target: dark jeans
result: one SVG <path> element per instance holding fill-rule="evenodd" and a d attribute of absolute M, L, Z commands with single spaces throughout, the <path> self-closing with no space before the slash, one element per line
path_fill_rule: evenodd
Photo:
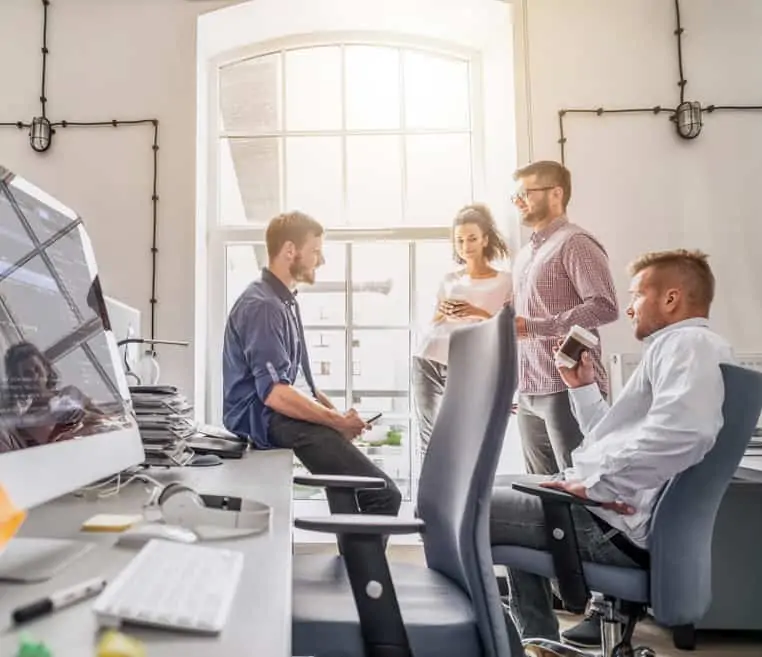
<path fill-rule="evenodd" d="M 579 446 L 583 439 L 578 423 L 572 412 L 568 391 L 539 395 L 530 395 L 520 394 L 517 417 L 527 472 L 531 474 L 545 475 L 558 473 L 571 465 L 571 452 Z"/>
<path fill-rule="evenodd" d="M 348 440 L 334 429 L 321 425 L 294 419 L 275 412 L 270 419 L 269 437 L 274 446 L 282 448 L 292 449 L 299 460 L 312 474 L 323 475 L 345 475 L 384 478 L 387 483 L 387 488 L 376 490 L 359 490 L 357 494 L 358 503 L 362 514 L 397 515 L 401 504 L 401 493 L 392 479 L 374 464 Z"/>
<path fill-rule="evenodd" d="M 419 435 L 419 462 L 422 463 L 428 447 L 434 424 L 444 391 L 446 382 L 447 366 L 436 361 L 419 357 L 413 357 L 412 377 L 414 404 Z"/>
<path fill-rule="evenodd" d="M 548 550 L 542 505 L 539 497 L 512 490 L 511 483 L 515 481 L 539 482 L 552 477 L 525 475 L 509 475 L 496 478 L 491 507 L 491 542 L 493 546 L 518 546 L 542 550 Z M 536 638 L 559 640 L 559 626 L 552 607 L 552 592 L 549 579 L 508 567 L 508 577 L 510 592 L 509 601 L 510 611 L 517 628 L 523 639 Z M 625 567 L 638 567 L 635 563 L 610 541 L 611 532 L 605 533 L 585 507 L 572 505 L 572 511 L 578 543 L 583 561 Z"/>

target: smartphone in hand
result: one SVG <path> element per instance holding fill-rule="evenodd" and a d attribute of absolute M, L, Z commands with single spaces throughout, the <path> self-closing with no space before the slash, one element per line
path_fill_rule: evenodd
<path fill-rule="evenodd" d="M 377 421 L 382 417 L 382 413 L 380 412 L 378 413 L 372 417 L 364 421 L 369 425 Z"/>

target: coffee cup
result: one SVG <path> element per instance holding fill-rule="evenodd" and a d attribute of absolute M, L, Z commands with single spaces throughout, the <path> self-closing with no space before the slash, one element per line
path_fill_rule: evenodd
<path fill-rule="evenodd" d="M 574 325 L 567 334 L 555 355 L 556 364 L 570 369 L 575 367 L 578 363 L 584 351 L 588 351 L 597 346 L 599 341 L 596 335 L 578 325 Z"/>

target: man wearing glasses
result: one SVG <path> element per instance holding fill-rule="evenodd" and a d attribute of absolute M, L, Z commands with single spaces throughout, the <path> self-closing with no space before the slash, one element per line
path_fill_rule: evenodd
<path fill-rule="evenodd" d="M 555 161 L 538 161 L 515 171 L 514 178 L 520 186 L 512 199 L 521 215 L 523 223 L 533 231 L 529 241 L 516 256 L 513 272 L 519 367 L 518 421 L 527 471 L 531 474 L 555 474 L 571 466 L 571 453 L 582 441 L 583 437 L 571 409 L 568 391 L 554 363 L 553 348 L 575 323 L 598 335 L 598 328 L 617 319 L 619 310 L 606 252 L 596 238 L 567 219 L 566 212 L 571 194 L 571 178 L 569 170 Z M 591 619 L 564 633 L 566 641 L 588 646 L 600 642 L 598 619 Z M 608 392 L 607 376 L 601 361 L 600 342 L 591 352 L 597 382 L 604 395 Z"/>

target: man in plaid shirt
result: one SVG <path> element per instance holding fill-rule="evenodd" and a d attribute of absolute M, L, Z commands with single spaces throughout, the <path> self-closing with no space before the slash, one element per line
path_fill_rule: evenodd
<path fill-rule="evenodd" d="M 597 328 L 618 319 L 619 310 L 607 255 L 599 240 L 567 219 L 566 211 L 571 195 L 571 175 L 563 165 L 552 161 L 538 161 L 518 170 L 513 176 L 520 185 L 512 200 L 521 214 L 523 223 L 533 231 L 529 241 L 516 256 L 513 267 L 514 297 L 518 343 L 519 375 L 518 421 L 527 471 L 531 474 L 555 474 L 571 466 L 571 453 L 582 442 L 583 436 L 571 409 L 569 393 L 554 363 L 553 348 L 575 323 L 598 335 Z M 607 376 L 601 361 L 600 344 L 590 351 L 598 385 L 605 396 L 608 390 Z M 599 636 L 596 625 L 582 623 L 565 635 L 576 630 L 585 634 L 594 633 L 589 641 L 594 644 Z"/>

